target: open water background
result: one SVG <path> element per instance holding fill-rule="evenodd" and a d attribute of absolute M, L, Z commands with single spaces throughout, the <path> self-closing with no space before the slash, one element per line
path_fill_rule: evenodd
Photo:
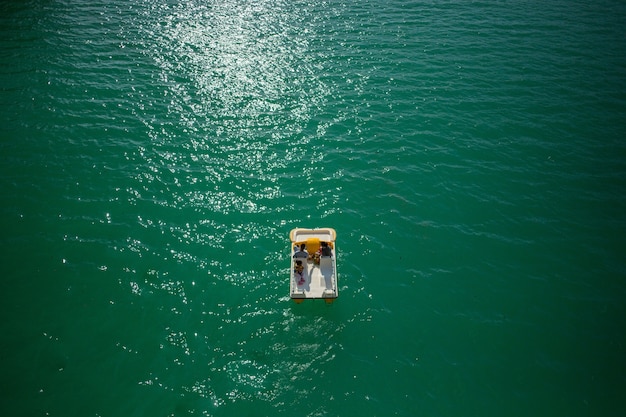
<path fill-rule="evenodd" d="M 626 412 L 626 35 L 626 2 L 617 0 L 389 1 L 331 0 L 325 1 L 9 0 L 0 2 L 0 229 L 0 415 L 16 416 L 623 416 Z M 340 298 L 332 305 L 311 301 L 297 306 L 288 297 L 288 232 L 294 227 L 333 227 L 338 231 Z"/>

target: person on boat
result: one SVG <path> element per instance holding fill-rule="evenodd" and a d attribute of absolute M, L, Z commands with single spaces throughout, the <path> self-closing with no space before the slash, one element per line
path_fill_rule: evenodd
<path fill-rule="evenodd" d="M 302 285 L 305 281 L 303 275 L 304 267 L 301 260 L 296 260 L 295 262 L 294 269 L 294 273 L 299 275 L 300 277 L 299 282 L 298 280 L 298 285 Z"/>
<path fill-rule="evenodd" d="M 321 256 L 330 256 L 332 255 L 332 251 L 330 247 L 327 242 L 321 242 L 321 246 L 320 251 Z"/>
<path fill-rule="evenodd" d="M 308 258 L 309 255 L 305 248 L 306 246 L 303 242 L 293 256 L 295 258 Z"/>

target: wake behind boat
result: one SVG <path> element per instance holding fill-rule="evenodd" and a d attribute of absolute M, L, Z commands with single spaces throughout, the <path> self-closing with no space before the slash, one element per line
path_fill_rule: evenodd
<path fill-rule="evenodd" d="M 297 303 L 301 303 L 305 299 L 323 299 L 328 303 L 332 303 L 338 296 L 336 260 L 336 233 L 334 229 L 330 228 L 307 229 L 301 228 L 296 228 L 290 231 L 291 249 L 290 297 Z"/>

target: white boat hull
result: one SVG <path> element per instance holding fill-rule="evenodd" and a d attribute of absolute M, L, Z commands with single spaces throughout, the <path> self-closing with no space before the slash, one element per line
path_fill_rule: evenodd
<path fill-rule="evenodd" d="M 336 245 L 336 233 L 334 229 L 330 228 L 309 229 L 297 228 L 290 232 L 291 247 L 290 260 L 291 264 L 290 283 L 290 297 L 298 303 L 306 299 L 324 299 L 328 303 L 333 302 L 338 296 L 336 257 L 337 250 Z M 331 247 L 331 256 L 317 256 L 321 242 L 325 242 Z M 310 256 L 306 258 L 293 257 L 301 243 L 305 244 Z M 296 266 L 298 260 L 302 265 L 302 273 Z"/>

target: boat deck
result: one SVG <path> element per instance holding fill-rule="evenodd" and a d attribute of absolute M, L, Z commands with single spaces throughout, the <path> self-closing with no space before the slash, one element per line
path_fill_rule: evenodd
<path fill-rule="evenodd" d="M 312 261 L 300 258 L 293 258 L 291 280 L 292 278 L 292 298 L 323 298 L 336 296 L 335 287 L 335 275 L 334 264 L 331 257 L 322 257 L 318 266 Z M 301 260 L 304 267 L 302 278 L 299 273 L 294 272 L 295 264 L 296 260 Z"/>

